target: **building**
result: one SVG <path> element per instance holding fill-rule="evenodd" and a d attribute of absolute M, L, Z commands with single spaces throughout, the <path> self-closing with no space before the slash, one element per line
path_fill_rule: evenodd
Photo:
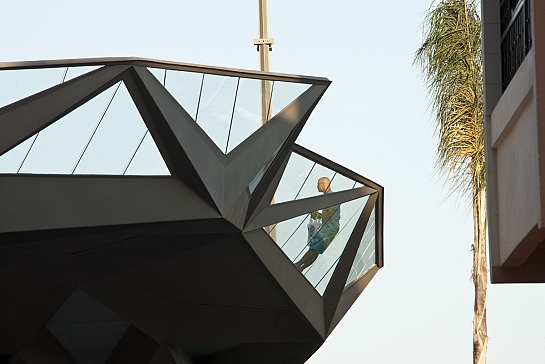
<path fill-rule="evenodd" d="M 545 85 L 545 27 L 545 4 L 541 1 L 521 0 L 482 0 L 485 127 L 491 280 L 495 283 L 545 282 L 545 225 L 545 96 L 543 92 Z"/>
<path fill-rule="evenodd" d="M 372 181 L 294 143 L 330 82 L 323 78 L 245 71 L 136 58 L 110 58 L 51 61 L 0 63 L 0 229 L 0 363 L 303 363 L 318 349 L 383 264 L 382 244 L 383 188 Z M 307 251 L 307 224 L 310 213 L 330 208 L 336 215 L 336 230 L 327 249 L 303 273 L 294 265 Z M 261 126 L 261 82 L 270 82 L 271 95 L 268 122 Z M 318 194 L 315 185 L 320 177 L 328 177 L 332 193 Z M 322 220 L 322 229 L 331 222 Z"/>

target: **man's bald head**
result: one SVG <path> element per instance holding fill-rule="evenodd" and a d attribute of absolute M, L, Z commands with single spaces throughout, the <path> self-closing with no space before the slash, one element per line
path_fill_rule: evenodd
<path fill-rule="evenodd" d="M 321 192 L 325 193 L 330 192 L 330 179 L 327 177 L 322 177 L 318 179 L 318 183 L 317 186 L 319 192 Z"/>

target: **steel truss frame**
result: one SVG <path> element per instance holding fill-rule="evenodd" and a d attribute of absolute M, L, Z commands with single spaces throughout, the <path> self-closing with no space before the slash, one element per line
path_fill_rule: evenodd
<path fill-rule="evenodd" d="M 319 347 L 383 264 L 383 214 L 384 192 L 382 186 L 295 143 L 309 116 L 331 82 L 324 78 L 247 71 L 138 58 L 99 58 L 91 59 L 0 63 L 0 72 L 6 70 L 101 65 L 100 68 L 11 104 L 0 109 L 0 156 L 120 81 L 124 82 L 172 176 L 108 176 L 5 174 L 0 176 L 0 247 L 36 246 L 94 234 L 115 234 L 109 243 L 122 241 L 130 245 L 130 240 L 155 233 L 195 235 L 212 233 L 238 237 L 262 268 L 264 273 L 302 320 L 319 336 L 298 358 L 306 358 Z M 291 82 L 311 83 L 311 87 L 228 154 L 224 154 L 146 67 L 152 67 L 228 76 Z M 369 197 L 322 297 L 299 272 L 263 228 L 305 213 L 365 196 Z M 277 204 L 270 204 L 292 153 L 296 153 L 364 185 L 359 188 Z M 376 215 L 376 264 L 354 282 L 344 288 L 373 207 Z M 67 297 L 77 286 L 104 302 L 108 301 L 91 279 L 75 276 L 63 297 Z M 7 342 L 0 353 L 16 353 L 26 344 L 23 335 Z M 209 353 L 194 357 L 195 362 L 213 362 L 224 354 L 211 348 Z M 62 302 L 60 298 L 59 304 L 50 306 L 33 327 L 41 327 Z M 120 266 L 94 275 L 103 277 L 128 267 Z M 255 190 L 250 191 L 249 185 L 259 174 L 263 174 Z M 187 248 L 171 246 L 166 254 L 178 254 Z M 141 265 L 154 258 L 139 257 Z M 22 333 L 32 336 L 32 329 L 26 328 Z M 74 246 L 74 253 L 83 250 Z"/>

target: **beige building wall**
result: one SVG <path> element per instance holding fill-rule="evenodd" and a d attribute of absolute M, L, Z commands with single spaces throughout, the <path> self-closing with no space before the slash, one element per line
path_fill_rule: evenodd
<path fill-rule="evenodd" d="M 525 262 L 537 245 L 529 241 L 524 244 L 525 238 L 535 228 L 540 228 L 540 209 L 539 190 L 537 128 L 537 118 L 534 91 L 534 54 L 532 50 L 527 56 L 523 64 L 498 103 L 491 116 L 492 148 L 496 149 L 497 173 L 497 186 L 500 258 L 499 262 L 501 266 L 512 266 L 516 267 Z"/>
<path fill-rule="evenodd" d="M 545 244 L 541 244 L 545 239 L 545 112 L 544 77 L 540 76 L 545 71 L 544 42 L 540 40 L 545 38 L 545 24 L 537 24 L 532 30 L 532 47 L 506 89 L 502 91 L 500 8 L 500 0 L 482 0 L 483 48 L 487 185 L 489 229 L 489 243 L 492 283 L 517 282 L 545 282 Z M 545 3 L 533 0 L 531 24 L 540 23 L 534 19 L 545 19 Z"/>

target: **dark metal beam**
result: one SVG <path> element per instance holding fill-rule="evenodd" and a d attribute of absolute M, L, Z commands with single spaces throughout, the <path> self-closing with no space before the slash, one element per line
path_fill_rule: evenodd
<path fill-rule="evenodd" d="M 256 71 L 193 64 L 137 57 L 105 57 L 101 58 L 88 58 L 74 59 L 52 60 L 26 61 L 6 62 L 0 62 L 0 71 L 5 70 L 52 68 L 67 67 L 90 66 L 117 65 L 162 68 L 185 71 L 220 75 L 225 76 L 240 77 L 289 82 L 305 83 L 327 85 L 331 83 L 327 78 L 310 76 L 295 75 Z"/>
<path fill-rule="evenodd" d="M 216 211 L 202 200 L 198 195 L 177 179 L 172 177 L 112 176 L 84 176 L 20 175 L 0 175 L 0 233 L 20 231 L 59 229 L 81 227 L 143 223 L 217 218 L 221 217 Z"/>
<path fill-rule="evenodd" d="M 362 197 L 378 192 L 370 187 L 361 187 L 350 190 L 331 193 L 324 195 L 315 196 L 298 200 L 275 204 L 268 207 L 249 224 L 243 231 L 249 231 L 271 225 L 281 221 L 285 221 L 298 216 L 314 211 L 353 200 Z"/>
<path fill-rule="evenodd" d="M 384 226 L 383 228 L 384 218 L 384 190 L 379 192 L 378 198 L 376 204 L 375 216 L 376 232 L 376 263 L 378 268 L 382 268 L 384 264 L 383 243 L 383 232 Z"/>
<path fill-rule="evenodd" d="M 376 183 L 362 176 L 343 166 L 332 161 L 297 144 L 294 144 L 292 149 L 295 152 L 317 163 L 325 166 L 349 178 L 359 182 L 365 185 L 373 188 L 377 190 L 381 190 L 384 188 Z"/>

